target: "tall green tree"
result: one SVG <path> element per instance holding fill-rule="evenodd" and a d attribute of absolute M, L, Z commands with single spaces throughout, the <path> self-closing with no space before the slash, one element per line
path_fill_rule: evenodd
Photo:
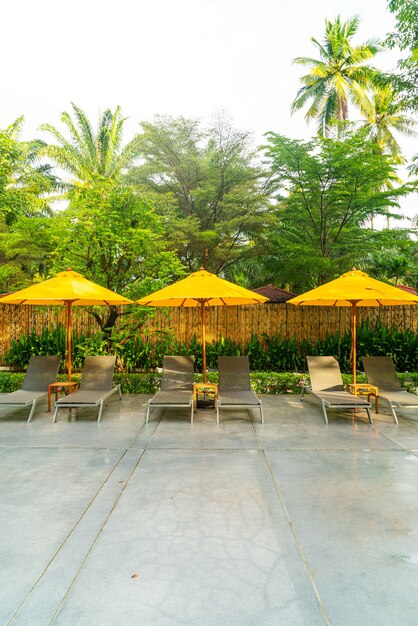
<path fill-rule="evenodd" d="M 102 181 L 85 189 L 74 199 L 69 208 L 57 214 L 53 237 L 54 249 L 54 270 L 60 271 L 69 267 L 104 286 L 134 300 L 154 290 L 179 277 L 183 270 L 174 253 L 168 250 L 164 240 L 164 232 L 160 217 L 155 212 L 149 200 L 139 195 L 132 187 L 110 181 Z M 102 331 L 109 337 L 118 319 L 130 312 L 126 307 L 122 309 L 112 306 L 101 309 L 91 309 L 90 313 L 94 316 Z"/>
<path fill-rule="evenodd" d="M 48 270 L 51 247 L 48 235 L 51 218 L 51 204 L 58 187 L 58 181 L 52 173 L 51 166 L 43 162 L 39 154 L 41 144 L 36 141 L 21 141 L 24 118 L 19 117 L 5 129 L 0 129 L 0 292 L 5 292 L 22 287 L 37 277 L 43 277 Z"/>
<path fill-rule="evenodd" d="M 117 180 L 125 169 L 134 161 L 138 154 L 137 143 L 135 138 L 123 146 L 123 129 L 126 118 L 122 118 L 120 106 L 113 111 L 106 109 L 99 117 L 96 130 L 85 113 L 80 107 L 72 103 L 72 114 L 64 111 L 61 115 L 61 122 L 65 128 L 63 132 L 50 124 L 42 124 L 39 129 L 50 134 L 55 143 L 45 143 L 42 153 L 68 175 L 67 188 L 72 192 L 86 186 L 91 186 L 102 180 Z"/>
<path fill-rule="evenodd" d="M 4 218 L 0 217 L 0 293 L 4 293 L 25 287 L 35 280 L 41 280 L 47 278 L 52 264 L 51 256 L 53 251 L 53 243 L 51 238 L 53 218 L 34 215 L 29 217 L 20 215 L 10 226 L 5 222 Z"/>
<path fill-rule="evenodd" d="M 349 101 L 357 107 L 362 108 L 366 98 L 366 90 L 376 82 L 377 71 L 366 63 L 382 49 L 381 43 L 376 39 L 371 39 L 360 45 L 353 45 L 352 40 L 358 30 L 360 21 L 357 15 L 342 23 L 339 15 L 334 22 L 325 19 L 325 35 L 322 43 L 315 38 L 310 39 L 319 51 L 319 58 L 297 57 L 293 63 L 309 68 L 309 73 L 299 78 L 302 84 L 292 104 L 292 113 L 301 109 L 310 102 L 305 118 L 308 122 L 312 119 L 318 119 L 318 132 L 322 135 L 328 135 L 332 124 L 336 121 L 343 121 L 348 120 L 349 112 Z"/>
<path fill-rule="evenodd" d="M 145 191 L 153 200 L 158 211 L 164 218 L 168 238 L 183 264 L 191 271 L 203 266 L 216 273 L 222 272 L 241 259 L 255 257 L 261 250 L 256 244 L 256 240 L 264 230 L 266 222 L 266 197 L 261 185 L 260 169 L 256 164 L 256 156 L 251 146 L 248 134 L 234 129 L 228 120 L 221 116 L 208 128 L 204 128 L 198 121 L 183 118 L 156 117 L 153 123 L 144 122 L 139 140 L 142 164 L 132 169 L 128 177 L 129 182 Z"/>
<path fill-rule="evenodd" d="M 368 129 L 368 138 L 375 142 L 382 152 L 389 153 L 395 160 L 395 162 L 404 162 L 396 135 L 410 136 L 416 136 L 414 129 L 416 125 L 416 120 L 407 113 L 405 102 L 394 90 L 390 84 L 380 86 L 376 86 L 373 90 L 370 98 L 363 103 L 363 113 L 365 116 L 364 126 Z"/>
<path fill-rule="evenodd" d="M 383 184 L 393 175 L 393 163 L 375 144 L 367 140 L 365 128 L 345 135 L 344 140 L 318 137 L 307 142 L 294 140 L 269 132 L 266 153 L 272 174 L 271 191 L 277 202 L 276 215 L 276 227 L 270 231 L 270 255 L 264 256 L 269 268 L 275 267 L 278 279 L 289 285 L 292 290 L 300 290 L 323 283 L 355 265 L 359 265 L 369 250 L 370 241 L 373 235 L 365 226 L 372 214 L 384 214 L 397 208 L 399 197 L 409 192 L 406 187 L 382 189 Z"/>
<path fill-rule="evenodd" d="M 50 165 L 43 163 L 40 154 L 41 144 L 37 141 L 25 142 L 20 139 L 23 127 L 24 117 L 19 117 L 5 129 L 0 129 L 0 214 L 3 218 L 6 225 L 10 225 L 21 216 L 30 216 L 50 214 L 51 194 L 57 189 L 57 179 L 53 176 Z"/>
<path fill-rule="evenodd" d="M 385 229 L 374 233 L 373 241 L 365 261 L 365 270 L 378 279 L 390 282 L 396 285 L 400 283 L 416 287 L 418 286 L 418 244 L 416 238 L 416 231 L 403 229 Z"/>
<path fill-rule="evenodd" d="M 390 78 L 395 87 L 396 91 L 401 95 L 404 105 L 412 110 L 418 110 L 418 3 L 414 0 L 388 0 L 388 8 L 394 14 L 396 21 L 395 30 L 387 37 L 387 43 L 390 48 L 399 48 L 402 54 L 402 56 L 398 63 L 398 71 L 390 76 Z"/>

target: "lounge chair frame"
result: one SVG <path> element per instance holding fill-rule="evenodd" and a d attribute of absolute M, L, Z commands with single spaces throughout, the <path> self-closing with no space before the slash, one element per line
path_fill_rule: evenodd
<path fill-rule="evenodd" d="M 90 407 L 99 407 L 97 422 L 100 423 L 105 401 L 113 393 L 118 392 L 119 400 L 122 400 L 121 388 L 120 384 L 113 386 L 113 376 L 116 358 L 115 356 L 87 356 L 84 362 L 81 382 L 79 390 L 72 393 L 56 402 L 53 423 L 55 423 L 60 409 L 65 409 L 69 410 L 77 408 Z M 95 393 L 97 397 L 90 397 Z"/>
<path fill-rule="evenodd" d="M 27 421 L 27 423 L 31 423 L 36 407 L 37 401 L 47 395 L 47 391 L 48 385 L 55 381 L 59 370 L 60 360 L 60 356 L 31 356 L 22 386 L 23 389 L 0 396 L 0 407 L 31 407 Z"/>
<path fill-rule="evenodd" d="M 366 411 L 369 423 L 373 424 L 370 412 L 371 404 L 362 397 L 353 395 L 344 390 L 341 374 L 338 362 L 334 357 L 322 356 L 308 356 L 307 359 L 309 372 L 311 379 L 311 385 L 303 385 L 301 393 L 300 400 L 303 401 L 305 391 L 309 392 L 320 400 L 325 421 L 328 425 L 328 420 L 327 409 L 332 408 L 343 409 L 363 409 Z"/>
<path fill-rule="evenodd" d="M 250 409 L 258 408 L 260 412 L 260 420 L 264 425 L 264 418 L 262 402 L 251 389 L 249 363 L 248 356 L 227 356 L 218 358 L 219 379 L 218 382 L 218 394 L 216 411 L 217 415 L 217 424 L 220 424 L 220 411 L 222 408 L 245 409 L 251 419 Z M 250 397 L 252 401 L 248 402 L 244 400 L 240 402 L 240 395 Z M 230 400 L 235 397 L 237 401 Z M 230 399 L 225 399 L 226 394 Z"/>
<path fill-rule="evenodd" d="M 363 366 L 369 383 L 378 387 L 378 393 L 379 401 L 382 400 L 388 403 L 391 411 L 394 422 L 398 425 L 399 423 L 395 409 L 401 410 L 418 408 L 418 396 L 402 389 L 396 371 L 392 358 L 389 356 L 379 356 L 377 357 L 362 357 Z"/>
<path fill-rule="evenodd" d="M 164 356 L 162 377 L 160 390 L 154 396 L 148 400 L 146 418 L 146 423 L 148 423 L 150 417 L 151 409 L 160 408 L 185 408 L 190 409 L 190 419 L 192 424 L 194 420 L 193 378 L 194 368 L 194 357 L 190 356 L 184 356 L 168 355 Z M 182 398 L 177 402 L 167 402 L 167 395 L 171 395 Z"/>

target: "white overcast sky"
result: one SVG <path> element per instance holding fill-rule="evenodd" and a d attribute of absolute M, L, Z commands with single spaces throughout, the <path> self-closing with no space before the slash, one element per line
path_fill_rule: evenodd
<path fill-rule="evenodd" d="M 81 106 L 93 121 L 105 108 L 121 105 L 123 114 L 129 117 L 126 128 L 126 140 L 139 129 L 140 120 L 150 120 L 156 113 L 205 118 L 222 109 L 232 117 L 236 126 L 253 132 L 258 142 L 268 129 L 301 139 L 315 133 L 315 124 L 306 127 L 303 111 L 290 117 L 290 105 L 298 88 L 298 78 L 303 68 L 291 65 L 294 56 L 317 56 L 309 37 L 322 38 L 325 17 L 332 19 L 339 13 L 344 20 L 357 13 L 362 18 L 357 43 L 375 36 L 383 38 L 394 26 L 394 18 L 387 10 L 387 0 L 74 0 L 67 2 L 56 0 L 10 0 L 2 5 L 2 31 L 0 42 L 3 93 L 0 99 L 0 127 L 5 127 L 20 114 L 25 116 L 25 138 L 34 137 L 39 123 L 48 122 L 59 126 L 59 113 L 70 108 L 71 100 Z M 374 64 L 388 70 L 396 66 L 397 55 L 392 52 L 380 55 Z M 415 199 L 409 198 L 402 208 L 410 216 L 418 212 Z M 414 141 L 402 142 L 408 157 L 418 151 Z"/>

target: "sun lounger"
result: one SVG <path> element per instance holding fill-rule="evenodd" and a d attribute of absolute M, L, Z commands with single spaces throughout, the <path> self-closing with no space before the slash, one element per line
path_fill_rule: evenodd
<path fill-rule="evenodd" d="M 31 406 L 31 408 L 28 419 L 28 424 L 32 419 L 37 401 L 41 398 L 47 395 L 48 385 L 55 382 L 59 367 L 60 361 L 60 356 L 31 356 L 28 368 L 23 381 L 22 389 L 11 393 L 0 395 L 0 406 L 20 407 Z"/>
<path fill-rule="evenodd" d="M 368 383 L 377 387 L 379 400 L 384 400 L 389 404 L 395 424 L 399 424 L 395 409 L 418 408 L 418 395 L 402 390 L 392 358 L 387 356 L 381 356 L 377 357 L 363 357 L 362 360 Z"/>
<path fill-rule="evenodd" d="M 194 358 L 190 356 L 164 356 L 163 369 L 161 385 L 160 389 L 148 402 L 146 421 L 148 424 L 151 409 L 156 408 L 190 408 L 191 420 L 193 424 L 193 388 Z"/>
<path fill-rule="evenodd" d="M 217 423 L 219 424 L 221 408 L 236 408 L 247 409 L 249 414 L 250 409 L 258 408 L 260 412 L 261 423 L 264 423 L 263 409 L 261 401 L 251 389 L 249 363 L 248 356 L 226 357 L 219 357 L 218 364 L 219 371 L 218 388 L 217 413 Z"/>
<path fill-rule="evenodd" d="M 303 386 L 300 400 L 302 401 L 305 391 L 310 392 L 321 401 L 325 421 L 328 425 L 327 408 L 335 408 L 344 410 L 349 409 L 364 409 L 367 413 L 368 419 L 371 424 L 373 423 L 370 413 L 370 403 L 361 397 L 353 395 L 344 390 L 341 374 L 338 362 L 334 357 L 324 356 L 308 356 L 307 360 L 311 383 L 310 386 Z"/>
<path fill-rule="evenodd" d="M 101 420 L 104 402 L 113 393 L 118 392 L 121 400 L 121 394 L 120 385 L 113 386 L 113 378 L 116 356 L 87 356 L 84 362 L 81 382 L 79 390 L 72 393 L 56 402 L 53 422 L 55 422 L 60 409 L 70 409 L 88 407 L 99 407 L 98 424 Z"/>

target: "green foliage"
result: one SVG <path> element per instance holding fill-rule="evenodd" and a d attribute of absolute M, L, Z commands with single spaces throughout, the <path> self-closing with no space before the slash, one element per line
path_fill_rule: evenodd
<path fill-rule="evenodd" d="M 387 41 L 390 48 L 398 47 L 402 51 L 403 55 L 398 64 L 398 71 L 390 76 L 390 79 L 401 96 L 403 101 L 407 107 L 414 110 L 418 110 L 418 3 L 414 0 L 388 0 L 388 8 L 394 15 L 396 19 L 395 31 L 389 34 Z"/>
<path fill-rule="evenodd" d="M 13 340 L 9 350 L 5 355 L 4 359 L 4 363 L 14 369 L 21 371 L 26 371 L 31 355 L 61 355 L 61 370 L 65 370 L 66 347 L 67 343 L 65 326 L 60 325 L 51 329 L 44 329 L 39 336 L 34 330 L 28 335 L 21 335 L 19 340 Z M 84 336 L 73 332 L 72 339 L 72 360 L 74 370 L 81 368 L 84 357 L 88 354 L 100 355 L 101 354 L 107 354 L 107 346 L 104 344 L 102 336 L 96 335 L 93 337 Z"/>
<path fill-rule="evenodd" d="M 328 134 L 333 123 L 348 119 L 348 107 L 349 99 L 362 110 L 364 101 L 367 100 L 366 89 L 376 82 L 376 71 L 366 63 L 381 50 L 382 46 L 377 39 L 370 40 L 358 46 L 352 46 L 352 40 L 359 27 L 359 17 L 355 16 L 343 23 L 338 15 L 334 22 L 325 19 L 325 34 L 322 44 L 314 38 L 310 39 L 319 51 L 319 59 L 299 57 L 294 60 L 295 63 L 309 68 L 309 73 L 299 79 L 302 84 L 292 104 L 292 111 L 296 111 L 304 107 L 306 103 L 311 102 L 305 117 L 308 121 L 313 118 L 318 120 L 318 130 L 321 135 Z"/>
<path fill-rule="evenodd" d="M 294 394 L 300 394 L 302 382 L 309 383 L 309 376 L 303 374 L 268 372 L 251 372 L 250 376 L 252 389 L 259 394 L 269 394 L 276 395 L 289 393 Z M 115 372 L 114 379 L 114 384 L 121 384 L 122 394 L 155 394 L 160 387 L 161 374 L 157 373 L 124 374 Z M 22 373 L 2 372 L 0 374 L 0 393 L 9 393 L 21 389 L 24 376 Z M 418 373 L 401 374 L 399 376 L 402 387 L 413 394 L 418 392 Z M 217 373 L 209 372 L 207 378 L 209 382 L 218 382 Z M 352 382 L 352 375 L 343 374 L 343 381 L 345 385 Z M 194 374 L 195 382 L 202 382 L 202 374 Z M 366 375 L 358 375 L 357 382 L 366 382 Z M 65 375 L 58 375 L 57 381 L 63 381 L 67 380 Z M 79 382 L 82 377 L 78 374 L 74 374 L 72 378 Z"/>
<path fill-rule="evenodd" d="M 69 208 L 57 214 L 55 229 L 53 236 L 55 265 L 56 272 L 69 267 L 111 290 L 135 300 L 181 275 L 182 268 L 174 252 L 167 251 L 161 218 L 155 213 L 149 201 L 127 185 L 104 180 L 79 192 Z M 90 310 L 110 343 L 124 341 L 127 336 L 141 327 L 145 318 L 153 313 L 150 309 L 111 306 L 104 308 Z M 135 324 L 130 320 L 129 328 L 120 323 L 117 337 L 112 335 L 116 320 L 128 314 L 135 318 Z"/>
<path fill-rule="evenodd" d="M 218 341 L 207 343 L 207 364 L 209 369 L 217 370 L 219 355 L 231 356 L 248 355 L 251 370 L 255 372 L 306 372 L 306 355 L 321 356 L 332 355 L 338 359 L 342 372 L 349 373 L 353 370 L 350 362 L 351 340 L 351 332 L 341 335 L 335 334 L 316 341 L 304 341 L 297 343 L 295 339 L 282 337 L 278 335 L 261 337 L 254 335 L 248 342 L 241 344 L 221 337 Z M 202 351 L 200 342 L 194 336 L 189 343 L 179 342 L 169 333 L 161 333 L 157 338 L 153 335 L 132 336 L 124 343 L 115 343 L 111 352 L 117 355 L 118 369 L 128 372 L 137 371 L 152 371 L 163 365 L 163 357 L 168 354 L 191 355 L 195 356 L 195 370 L 202 371 Z M 392 355 L 397 371 L 402 372 L 411 372 L 418 371 L 418 335 L 409 330 L 401 331 L 394 325 L 389 330 L 379 320 L 373 325 L 367 320 L 357 328 L 357 368 L 361 371 L 361 356 Z M 61 354 L 64 366 L 65 346 L 65 331 L 62 326 L 49 331 L 45 330 L 40 336 L 32 333 L 13 342 L 4 362 L 16 369 L 25 370 L 32 354 Z M 85 356 L 91 354 L 108 354 L 108 345 L 102 333 L 90 337 L 73 335 L 73 356 L 74 370 L 80 369 Z"/>
<path fill-rule="evenodd" d="M 24 118 L 20 117 L 4 130 L 0 128 L 0 216 L 8 226 L 14 223 L 19 216 L 29 216 L 50 214 L 50 210 L 48 194 L 57 188 L 57 182 L 51 171 L 50 166 L 42 163 L 39 156 L 40 146 L 40 141 L 24 142 L 20 141 L 20 135 L 22 131 Z"/>
<path fill-rule="evenodd" d="M 39 158 L 39 141 L 21 142 L 20 137 L 23 125 L 23 116 L 4 130 L 0 129 L 0 294 L 22 287 L 39 275 L 44 275 L 50 263 L 51 243 L 49 237 L 49 222 L 51 194 L 57 187 L 57 181 L 51 172 L 50 166 L 41 162 Z"/>
<path fill-rule="evenodd" d="M 43 143 L 42 154 L 50 159 L 60 168 L 71 176 L 71 180 L 66 186 L 72 196 L 77 195 L 77 191 L 80 187 L 92 185 L 104 180 L 119 180 L 122 172 L 138 156 L 137 142 L 135 138 L 122 148 L 123 127 L 126 119 L 122 117 L 121 110 L 118 105 L 113 113 L 109 108 L 100 115 L 96 132 L 83 110 L 72 102 L 72 115 L 67 112 L 61 113 L 61 121 L 65 129 L 64 134 L 51 124 L 43 124 L 40 129 L 51 135 L 55 143 Z"/>
<path fill-rule="evenodd" d="M 405 161 L 401 154 L 401 150 L 395 134 L 400 134 L 406 136 L 416 136 L 414 129 L 416 123 L 414 119 L 406 113 L 407 107 L 404 99 L 398 95 L 390 84 L 384 84 L 375 86 L 371 95 L 364 102 L 362 111 L 365 116 L 364 126 L 369 130 L 368 138 L 376 143 L 381 151 L 391 155 L 395 163 L 404 163 Z"/>
<path fill-rule="evenodd" d="M 4 293 L 25 287 L 29 282 L 46 276 L 51 265 L 51 254 L 53 247 L 51 235 L 51 218 L 34 216 L 19 216 L 12 225 L 7 225 L 0 215 L 0 293 Z"/>
<path fill-rule="evenodd" d="M 209 270 L 218 273 L 242 258 L 253 257 L 262 250 L 255 245 L 255 240 L 263 231 L 268 220 L 266 197 L 260 186 L 260 171 L 255 165 L 255 156 L 249 145 L 249 134 L 233 129 L 228 120 L 218 117 L 209 129 L 204 129 L 198 121 L 183 118 L 157 117 L 153 123 L 141 123 L 143 133 L 138 137 L 143 164 L 132 169 L 128 176 L 128 181 L 151 196 L 158 211 L 164 218 L 168 238 L 183 264 L 191 270 L 196 270 L 203 265 Z"/>
<path fill-rule="evenodd" d="M 354 265 L 358 266 L 369 251 L 373 233 L 365 228 L 367 221 L 376 214 L 386 214 L 389 210 L 398 206 L 398 198 L 409 191 L 405 186 L 383 190 L 384 185 L 394 176 L 393 165 L 374 143 L 367 140 L 367 129 L 354 132 L 347 132 L 343 140 L 315 138 L 307 142 L 291 139 L 272 133 L 268 133 L 269 144 L 265 149 L 272 175 L 270 186 L 277 199 L 276 222 L 270 230 L 269 241 L 269 255 L 265 255 L 265 265 L 274 269 L 279 281 L 290 285 L 292 290 L 305 290 L 334 278 Z"/>

